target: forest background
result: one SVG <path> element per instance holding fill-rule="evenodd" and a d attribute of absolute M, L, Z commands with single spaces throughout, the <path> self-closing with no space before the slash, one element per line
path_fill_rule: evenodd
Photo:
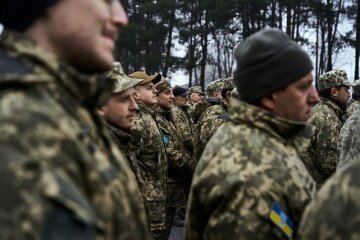
<path fill-rule="evenodd" d="M 129 26 L 121 32 L 117 45 L 117 59 L 121 61 L 127 73 L 140 70 L 146 71 L 149 75 L 159 71 L 174 83 L 180 83 L 179 78 L 186 79 L 187 86 L 200 85 L 204 87 L 207 83 L 219 78 L 231 76 L 234 66 L 233 50 L 236 45 L 253 33 L 265 28 L 276 28 L 281 29 L 302 46 L 312 57 L 314 64 L 314 75 L 316 80 L 323 73 L 335 68 L 346 70 L 351 81 L 359 78 L 360 32 L 360 0 L 121 0 L 129 16 Z"/>

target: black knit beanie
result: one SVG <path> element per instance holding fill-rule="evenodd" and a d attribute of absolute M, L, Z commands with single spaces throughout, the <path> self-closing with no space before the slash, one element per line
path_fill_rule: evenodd
<path fill-rule="evenodd" d="M 4 25 L 7 28 L 19 31 L 23 31 L 29 27 L 37 18 L 43 14 L 48 7 L 58 0 L 0 0 L 0 23 Z"/>
<path fill-rule="evenodd" d="M 296 81 L 312 71 L 313 67 L 312 63 L 307 53 L 294 41 L 282 31 L 275 29 L 267 29 L 259 32 L 249 37 L 242 43 L 237 46 L 234 52 L 234 56 L 237 62 L 237 66 L 233 74 L 235 84 L 238 90 L 238 95 L 241 100 L 250 103 L 255 103 L 263 97 L 267 96 L 272 93 L 285 87 L 291 83 Z"/>

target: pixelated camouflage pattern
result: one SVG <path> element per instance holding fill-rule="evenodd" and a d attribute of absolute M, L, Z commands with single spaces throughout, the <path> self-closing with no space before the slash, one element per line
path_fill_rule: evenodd
<path fill-rule="evenodd" d="M 139 109 L 135 118 L 134 127 L 131 129 L 132 133 L 131 145 L 136 146 L 141 145 L 136 152 L 136 156 L 139 165 L 142 178 L 145 184 L 144 194 L 145 205 L 149 214 L 150 227 L 152 232 L 166 230 L 166 209 L 167 187 L 167 163 L 165 147 L 157 124 L 155 121 L 156 113 L 156 107 L 150 108 L 138 103 Z"/>
<path fill-rule="evenodd" d="M 191 180 L 196 164 L 191 154 L 187 151 L 182 143 L 180 134 L 179 133 L 175 126 L 174 121 L 171 110 L 165 110 L 158 106 L 158 113 L 156 117 L 156 122 L 157 122 L 164 141 L 163 142 L 165 146 L 168 163 L 168 206 L 172 207 L 176 207 L 184 205 L 186 201 L 186 187 L 190 184 Z"/>
<path fill-rule="evenodd" d="M 305 150 L 308 144 L 311 132 L 305 125 L 276 118 L 270 113 L 232 98 L 230 113 L 231 120 L 223 124 L 209 142 L 197 166 L 193 179 L 185 225 L 185 239 L 191 240 L 204 239 L 212 240 L 225 239 L 277 239 L 273 233 L 274 227 L 268 218 L 273 203 L 279 203 L 283 210 L 293 221 L 295 225 L 295 233 L 305 206 L 311 201 L 316 190 L 315 183 L 299 157 L 299 153 Z"/>
<path fill-rule="evenodd" d="M 131 132 L 125 132 L 125 131 L 110 123 L 106 122 L 105 125 L 106 132 L 111 136 L 114 142 L 117 146 L 121 153 L 123 153 L 124 157 L 127 161 L 131 169 L 133 174 L 137 181 L 140 190 L 142 194 L 141 196 L 143 196 L 145 191 L 145 183 L 142 177 L 139 165 L 136 156 L 135 152 L 141 147 L 141 142 L 136 146 L 131 145 Z M 144 199 L 141 197 L 138 202 L 142 202 L 144 205 Z"/>
<path fill-rule="evenodd" d="M 200 101 L 202 102 L 194 103 L 190 103 L 189 106 L 189 114 L 195 125 L 198 122 L 199 118 L 203 112 L 206 108 L 208 104 L 206 101 Z"/>
<path fill-rule="evenodd" d="M 313 239 L 322 240 L 329 239 L 333 240 L 352 239 L 360 239 L 360 221 L 359 217 L 360 209 L 360 191 L 359 193 L 360 184 L 359 180 L 360 164 L 359 157 L 357 157 L 354 162 L 343 170 L 339 171 L 326 182 L 316 195 L 315 199 L 309 204 L 304 212 L 299 229 L 299 239 Z"/>
<path fill-rule="evenodd" d="M 359 138 L 360 134 L 360 108 L 358 108 L 347 120 L 344 124 L 340 131 L 337 149 L 337 170 L 342 169 L 354 160 L 359 158 L 360 154 L 360 142 Z"/>
<path fill-rule="evenodd" d="M 206 92 L 209 97 L 213 96 L 214 92 L 224 89 L 232 89 L 235 87 L 234 84 L 233 77 L 228 77 L 230 78 L 222 78 L 214 81 L 210 83 L 209 84 L 206 89 Z"/>
<path fill-rule="evenodd" d="M 309 171 L 319 186 L 321 186 L 325 181 L 328 178 L 335 172 L 337 159 L 337 145 L 340 131 L 343 124 L 342 119 L 343 111 L 337 104 L 330 100 L 325 98 L 321 98 L 320 102 L 313 107 L 311 116 L 308 121 L 309 125 L 313 126 L 315 130 L 313 137 L 311 139 L 311 143 L 307 152 L 303 155 L 303 160 Z"/>
<path fill-rule="evenodd" d="M 117 148 L 103 130 L 103 125 L 94 110 L 96 105 L 81 104 L 99 91 L 97 79 L 82 75 L 70 66 L 60 62 L 51 54 L 20 34 L 5 31 L 1 36 L 0 48 L 15 60 L 26 64 L 33 72 L 25 75 L 10 74 L 0 75 L 0 127 L 0 150 L 2 158 L 1 177 L 2 199 L 0 203 L 0 239 L 41 239 L 42 230 L 51 218 L 46 218 L 56 204 L 68 210 L 82 224 L 97 227 L 97 239 L 149 239 L 144 208 L 139 201 L 139 190 L 128 164 Z"/>
<path fill-rule="evenodd" d="M 226 113 L 226 109 L 224 105 L 220 100 L 213 98 L 210 104 L 208 100 L 208 105 L 201 115 L 196 125 L 197 131 L 197 136 L 195 152 L 195 156 L 199 159 L 207 143 L 219 127 L 223 124 L 224 120 L 222 117 Z"/>
<path fill-rule="evenodd" d="M 323 90 L 333 87 L 344 85 L 345 86 L 350 86 L 346 72 L 343 70 L 332 70 L 321 75 L 318 80 L 318 88 L 320 91 Z"/>
<path fill-rule="evenodd" d="M 345 113 L 343 117 L 343 121 L 345 122 L 359 107 L 360 105 L 360 101 L 354 100 L 352 100 L 348 106 Z"/>
<path fill-rule="evenodd" d="M 189 94 L 194 93 L 200 93 L 204 94 L 204 92 L 202 90 L 201 86 L 192 86 L 194 87 L 190 87 L 188 90 Z"/>
<path fill-rule="evenodd" d="M 160 82 L 155 85 L 155 89 L 157 90 L 157 95 L 158 95 L 164 91 L 170 88 L 171 88 L 171 86 L 170 82 L 165 79 L 162 79 Z"/>
<path fill-rule="evenodd" d="M 187 105 L 182 107 L 174 106 L 172 107 L 173 117 L 174 123 L 178 133 L 184 146 L 188 152 L 192 155 L 193 155 L 194 147 L 194 138 L 193 133 L 194 135 L 193 128 L 194 128 L 192 120 L 188 112 L 189 108 Z"/>
<path fill-rule="evenodd" d="M 135 86 L 141 82 L 142 82 L 142 80 L 131 78 L 126 75 L 120 63 L 115 61 L 112 65 L 112 70 L 111 70 L 106 74 L 109 79 L 113 81 L 113 86 L 111 90 L 111 93 L 119 93 L 128 89 Z"/>

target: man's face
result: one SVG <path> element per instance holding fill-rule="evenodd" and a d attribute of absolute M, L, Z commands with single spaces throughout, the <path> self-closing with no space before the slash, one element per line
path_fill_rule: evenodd
<path fill-rule="evenodd" d="M 196 92 L 190 94 L 190 98 L 193 103 L 197 103 L 203 101 L 204 99 L 204 95 L 200 93 Z"/>
<path fill-rule="evenodd" d="M 349 91 L 349 87 L 347 86 L 341 86 L 337 88 L 333 88 L 332 94 L 334 99 L 339 106 L 344 109 L 346 109 L 347 103 L 350 97 Z"/>
<path fill-rule="evenodd" d="M 134 88 L 129 89 L 124 91 L 120 93 L 112 94 L 104 106 L 102 106 L 100 110 L 100 114 L 110 123 L 122 129 L 128 130 L 133 127 L 135 115 L 138 108 L 138 106 L 134 99 Z"/>
<path fill-rule="evenodd" d="M 157 102 L 159 106 L 163 108 L 168 110 L 169 109 L 173 106 L 174 102 L 174 96 L 171 88 L 169 88 L 159 94 L 157 97 Z"/>
<path fill-rule="evenodd" d="M 319 97 L 317 92 L 315 88 L 312 84 L 313 80 L 313 77 L 311 73 L 309 73 L 295 82 L 287 86 L 285 90 L 281 90 L 276 92 L 272 94 L 273 104 L 273 108 L 272 112 L 276 115 L 285 119 L 301 122 L 306 122 L 310 118 L 312 106 L 319 101 Z"/>
<path fill-rule="evenodd" d="M 156 95 L 157 91 L 155 88 L 153 83 L 151 82 L 149 82 L 142 85 L 138 85 L 136 88 L 136 95 L 139 101 L 140 102 L 145 105 L 148 106 L 152 106 L 156 104 L 157 103 L 157 99 Z"/>
<path fill-rule="evenodd" d="M 185 106 L 188 102 L 188 100 L 187 96 L 176 96 L 175 99 L 175 105 L 181 107 Z"/>
<path fill-rule="evenodd" d="M 49 8 L 47 12 L 45 29 L 50 46 L 46 46 L 59 57 L 74 66 L 82 72 L 93 73 L 106 71 L 110 69 L 114 60 L 113 52 L 115 48 L 115 40 L 117 36 L 118 29 L 127 25 L 128 21 L 126 14 L 120 2 L 115 0 L 61 0 Z"/>

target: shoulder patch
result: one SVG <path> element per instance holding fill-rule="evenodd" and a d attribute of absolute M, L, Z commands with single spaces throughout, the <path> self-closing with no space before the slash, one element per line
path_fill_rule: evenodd
<path fill-rule="evenodd" d="M 294 230 L 294 224 L 293 222 L 281 208 L 280 204 L 278 203 L 273 203 L 270 213 L 269 218 L 271 222 L 275 225 L 275 227 L 282 231 L 280 232 L 285 235 L 287 239 L 292 239 L 293 234 Z"/>
<path fill-rule="evenodd" d="M 0 49 L 0 74 L 13 74 L 24 75 L 33 73 L 32 69 L 25 65 L 26 64 L 19 59 L 18 59 L 11 57 L 2 49 Z"/>

